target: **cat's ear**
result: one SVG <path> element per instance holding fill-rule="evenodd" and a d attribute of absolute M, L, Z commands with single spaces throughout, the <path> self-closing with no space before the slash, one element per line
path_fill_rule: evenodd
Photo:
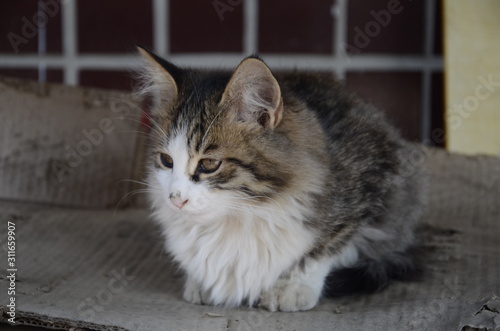
<path fill-rule="evenodd" d="M 280 86 L 268 67 L 264 62 L 256 58 L 247 58 L 241 62 L 233 74 L 222 96 L 221 103 L 227 105 L 234 120 L 247 123 L 253 126 L 267 127 L 273 129 L 280 123 L 283 111 L 283 104 Z"/>
<path fill-rule="evenodd" d="M 152 115 L 157 116 L 164 115 L 165 110 L 169 110 L 176 104 L 178 93 L 178 88 L 176 78 L 179 79 L 181 72 L 179 68 L 142 47 L 138 46 L 137 48 L 143 60 L 143 70 L 140 75 L 140 81 L 141 85 L 139 88 L 138 93 L 142 95 L 147 95 L 152 97 L 154 103 Z"/>

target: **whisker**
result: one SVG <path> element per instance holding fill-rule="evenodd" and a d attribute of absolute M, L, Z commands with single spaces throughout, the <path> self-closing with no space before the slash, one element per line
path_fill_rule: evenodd
<path fill-rule="evenodd" d="M 212 120 L 204 134 L 201 141 L 204 143 L 207 135 L 212 127 L 216 120 L 219 116 L 222 113 L 223 109 L 220 109 L 218 113 L 216 115 Z"/>
<path fill-rule="evenodd" d="M 167 137 L 167 135 L 165 131 L 163 129 L 156 121 L 150 120 L 150 123 L 152 124 L 145 124 L 142 120 L 138 119 L 130 118 L 126 120 L 129 120 L 135 122 L 139 124 L 144 125 L 154 133 L 156 133 L 158 136 Z M 116 118 L 120 119 L 122 118 L 118 117 Z"/>
<path fill-rule="evenodd" d="M 160 193 L 162 192 L 158 189 L 155 189 L 147 188 L 145 189 L 138 189 L 125 193 L 123 197 L 118 201 L 114 211 L 114 215 L 115 215 L 123 200 L 129 198 L 129 200 L 132 196 L 143 193 Z"/>
<path fill-rule="evenodd" d="M 156 187 L 152 185 L 145 181 L 136 180 L 130 179 L 123 179 L 119 181 L 119 183 L 124 182 L 128 182 L 143 185 L 149 187 Z"/>
<path fill-rule="evenodd" d="M 111 97 L 108 99 L 113 100 L 117 100 L 125 103 L 132 107 L 132 108 L 140 110 L 140 114 L 133 114 L 129 113 L 121 114 L 122 115 L 118 117 L 116 117 L 120 119 L 125 118 L 131 120 L 135 120 L 137 123 L 142 124 L 147 126 L 148 128 L 152 129 L 154 128 L 144 123 L 141 119 L 145 116 L 153 126 L 161 130 L 161 131 L 157 133 L 160 133 L 166 136 L 166 134 L 163 130 L 159 124 L 150 113 L 144 110 L 138 105 L 130 101 Z M 134 116 L 138 118 L 139 119 L 135 119 L 131 117 Z"/>
<path fill-rule="evenodd" d="M 130 134 L 134 134 L 138 137 L 144 138 L 152 141 L 153 142 L 160 144 L 164 144 L 164 140 L 156 136 L 142 131 L 134 130 L 121 130 L 123 131 L 119 131 L 116 133 Z"/>

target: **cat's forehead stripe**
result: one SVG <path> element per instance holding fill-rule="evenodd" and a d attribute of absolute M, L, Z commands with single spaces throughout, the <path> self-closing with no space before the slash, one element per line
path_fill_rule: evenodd
<path fill-rule="evenodd" d="M 208 154 L 207 153 L 218 149 L 220 147 L 216 144 L 209 144 L 203 151 L 204 154 Z"/>

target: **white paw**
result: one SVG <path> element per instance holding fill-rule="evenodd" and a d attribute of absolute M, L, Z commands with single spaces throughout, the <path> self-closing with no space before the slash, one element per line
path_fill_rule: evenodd
<path fill-rule="evenodd" d="M 279 284 L 269 291 L 262 294 L 260 300 L 260 306 L 261 306 L 271 311 L 280 311 L 289 312 L 309 310 L 315 307 L 319 300 L 319 294 L 311 286 L 291 283 L 293 284 Z"/>
<path fill-rule="evenodd" d="M 183 295 L 183 299 L 188 302 L 194 304 L 203 304 L 203 302 L 202 297 L 203 299 L 201 287 L 196 284 L 196 282 L 188 280 L 189 281 L 186 281 Z"/>

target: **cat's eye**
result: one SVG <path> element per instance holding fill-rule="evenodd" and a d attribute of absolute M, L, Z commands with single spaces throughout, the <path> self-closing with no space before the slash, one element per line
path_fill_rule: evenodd
<path fill-rule="evenodd" d="M 173 168 L 173 160 L 169 155 L 164 153 L 160 153 L 159 156 L 160 161 L 163 166 L 169 168 Z"/>
<path fill-rule="evenodd" d="M 200 171 L 204 173 L 210 173 L 214 172 L 219 169 L 220 165 L 223 164 L 221 160 L 209 158 L 205 158 L 205 159 L 200 160 L 199 167 Z"/>

